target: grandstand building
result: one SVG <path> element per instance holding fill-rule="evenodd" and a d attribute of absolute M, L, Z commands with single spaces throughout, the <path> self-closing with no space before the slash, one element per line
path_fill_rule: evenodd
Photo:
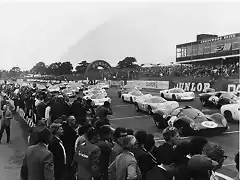
<path fill-rule="evenodd" d="M 176 63 L 181 64 L 207 64 L 228 64 L 235 63 L 239 62 L 240 54 L 240 33 L 235 33 L 237 34 L 233 34 L 222 36 L 215 35 L 209 34 L 201 34 L 197 35 L 197 40 L 194 42 L 192 42 L 176 45 Z"/>

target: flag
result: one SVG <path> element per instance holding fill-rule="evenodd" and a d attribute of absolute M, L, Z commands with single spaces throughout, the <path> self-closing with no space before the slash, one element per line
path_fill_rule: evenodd
<path fill-rule="evenodd" d="M 217 45 L 216 50 L 217 52 L 222 51 L 223 51 L 224 47 L 224 44 L 219 44 L 221 45 Z"/>

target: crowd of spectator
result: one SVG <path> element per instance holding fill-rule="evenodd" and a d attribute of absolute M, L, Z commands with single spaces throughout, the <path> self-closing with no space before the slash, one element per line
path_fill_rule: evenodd
<path fill-rule="evenodd" d="M 209 180 L 215 176 L 214 172 L 222 167 L 223 163 L 226 158 L 224 151 L 219 145 L 209 142 L 203 137 L 194 137 L 189 141 L 185 141 L 181 140 L 177 129 L 173 127 L 167 127 L 163 132 L 164 143 L 157 147 L 154 140 L 154 136 L 144 131 L 136 131 L 122 127 L 112 128 L 106 116 L 113 113 L 108 102 L 94 110 L 91 104 L 91 100 L 84 102 L 80 97 L 71 104 L 66 96 L 55 94 L 49 94 L 45 92 L 37 90 L 35 86 L 31 88 L 22 86 L 16 96 L 12 94 L 18 86 L 7 87 L 5 84 L 0 90 L 8 94 L 14 101 L 15 107 L 9 100 L 7 95 L 3 95 L 1 106 L 9 107 L 13 112 L 19 108 L 23 108 L 25 112 L 24 118 L 29 118 L 34 120 L 29 130 L 28 149 L 24 158 L 21 170 L 21 179 L 26 180 L 86 180 L 168 180 Z M 235 159 L 237 170 L 239 167 L 239 152 Z"/>

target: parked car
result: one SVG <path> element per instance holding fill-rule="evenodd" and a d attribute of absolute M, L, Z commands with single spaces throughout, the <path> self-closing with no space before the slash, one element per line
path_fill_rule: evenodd
<path fill-rule="evenodd" d="M 62 93 L 67 95 L 67 96 L 71 98 L 76 96 L 76 93 L 74 89 L 70 88 L 66 88 L 62 90 Z"/>
<path fill-rule="evenodd" d="M 83 91 L 83 94 L 84 96 L 90 94 L 104 93 L 107 94 L 105 89 L 103 89 L 99 87 L 96 87 Z"/>
<path fill-rule="evenodd" d="M 136 100 L 135 105 L 136 111 L 142 111 L 147 112 L 151 115 L 155 110 L 160 109 L 165 112 L 166 111 L 171 111 L 179 107 L 179 103 L 175 101 L 168 101 L 161 97 L 155 96 L 153 96 L 147 99 L 142 99 L 140 98 Z"/>
<path fill-rule="evenodd" d="M 235 104 L 240 102 L 239 96 L 238 98 L 234 93 L 230 92 L 222 91 L 216 91 L 218 92 L 213 92 L 203 93 L 199 94 L 199 97 L 202 104 L 202 106 L 206 106 L 211 107 L 221 108 L 222 105 L 231 104 Z"/>
<path fill-rule="evenodd" d="M 53 85 L 48 88 L 49 92 L 60 92 L 60 87 L 57 85 Z"/>
<path fill-rule="evenodd" d="M 165 99 L 177 101 L 182 100 L 194 100 L 195 96 L 195 93 L 193 92 L 185 92 L 183 89 L 179 88 L 174 88 L 170 89 L 161 91 L 160 92 L 161 97 L 165 98 Z"/>
<path fill-rule="evenodd" d="M 177 128 L 178 129 L 181 136 L 196 135 L 209 135 L 217 133 L 222 133 L 228 129 L 228 123 L 226 119 L 223 115 L 219 113 L 215 113 L 211 115 L 206 115 L 204 114 L 199 110 L 190 106 L 185 106 L 187 107 L 181 107 L 177 108 L 171 112 L 170 113 L 166 113 L 160 109 L 156 110 L 153 115 L 153 118 L 155 123 L 158 128 L 164 128 L 168 126 L 173 126 Z"/>
<path fill-rule="evenodd" d="M 107 97 L 106 95 L 102 93 L 97 93 L 99 94 L 94 94 L 88 95 L 83 97 L 84 100 L 91 99 L 93 104 L 92 103 L 93 107 L 102 106 L 106 100 L 107 101 L 110 103 L 111 103 L 111 98 Z"/>
<path fill-rule="evenodd" d="M 224 115 L 224 116 L 227 120 L 229 122 L 239 122 L 240 118 L 240 104 L 238 103 L 236 104 L 231 104 L 223 105 L 220 109 L 221 114 Z"/>
<path fill-rule="evenodd" d="M 140 90 L 142 89 L 136 86 L 132 87 L 130 87 L 125 85 L 125 86 L 118 90 L 117 91 L 118 96 L 120 99 L 122 94 L 126 94 L 134 90 Z"/>
<path fill-rule="evenodd" d="M 150 94 L 144 94 L 140 91 L 138 90 L 134 90 L 130 92 L 129 93 L 123 94 L 121 96 L 122 101 L 126 101 L 131 103 L 135 103 L 137 99 L 142 99 L 142 100 L 152 97 L 152 95 Z"/>

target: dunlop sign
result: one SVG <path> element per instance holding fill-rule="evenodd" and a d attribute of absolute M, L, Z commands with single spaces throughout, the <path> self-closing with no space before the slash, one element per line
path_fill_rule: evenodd
<path fill-rule="evenodd" d="M 227 92 L 228 91 L 229 92 L 233 92 L 240 91 L 240 84 L 228 84 Z"/>
<path fill-rule="evenodd" d="M 174 87 L 177 88 L 182 88 L 184 91 L 189 92 L 206 92 L 206 89 L 210 88 L 210 83 L 200 83 L 190 82 L 192 83 L 188 82 L 190 83 L 176 83 L 178 84 Z"/>

